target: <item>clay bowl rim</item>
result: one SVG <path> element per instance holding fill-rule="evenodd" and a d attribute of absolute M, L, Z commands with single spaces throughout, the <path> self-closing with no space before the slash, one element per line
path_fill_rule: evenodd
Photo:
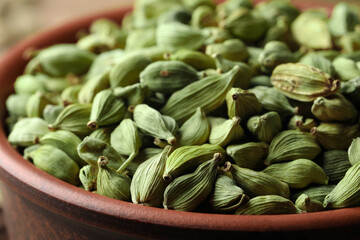
<path fill-rule="evenodd" d="M 131 235 L 137 235 L 121 228 L 121 222 L 131 222 L 140 226 L 153 225 L 182 229 L 226 231 L 264 232 L 310 230 L 350 226 L 360 224 L 360 207 L 343 209 L 312 213 L 302 214 L 262 216 L 241 216 L 218 214 L 183 212 L 143 206 L 112 199 L 91 193 L 62 181 L 38 169 L 20 155 L 8 142 L 2 120 L 0 132 L 0 177 L 5 186 L 30 201 L 50 211 L 70 219 L 96 227 L 116 232 L 126 232 Z M 4 87 L 0 88 L 1 119 L 4 119 L 5 106 L 4 100 L 13 91 L 12 83 L 21 72 L 26 63 L 22 58 L 23 51 L 32 46 L 41 47 L 60 42 L 71 42 L 75 33 L 80 29 L 85 29 L 95 18 L 104 17 L 120 20 L 125 13 L 131 10 L 130 6 L 119 9 L 93 14 L 49 29 L 24 40 L 10 49 L 7 53 L 2 56 L 0 62 L 0 83 Z"/>

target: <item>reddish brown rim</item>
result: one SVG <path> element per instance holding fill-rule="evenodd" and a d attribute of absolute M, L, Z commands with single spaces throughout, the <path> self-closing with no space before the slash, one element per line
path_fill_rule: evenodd
<path fill-rule="evenodd" d="M 360 207 L 306 214 L 267 216 L 239 216 L 182 212 L 161 209 L 136 205 L 131 203 L 115 200 L 90 193 L 59 180 L 37 169 L 14 150 L 8 142 L 2 126 L 0 132 L 0 178 L 6 186 L 27 199 L 42 207 L 65 217 L 84 223 L 111 231 L 117 232 L 121 223 L 125 221 L 133 223 L 140 226 L 151 225 L 181 229 L 251 232 L 295 231 L 334 228 L 360 225 Z M 95 18 L 106 17 L 118 20 L 131 9 L 129 8 L 105 12 L 101 14 L 97 14 L 74 21 L 43 32 L 21 42 L 4 55 L 0 61 L 0 83 L 2 87 L 0 91 L 1 119 L 4 119 L 5 107 L 4 101 L 13 90 L 12 84 L 16 77 L 21 74 L 26 63 L 22 58 L 23 50 L 34 46 L 38 48 L 61 42 L 70 42 L 74 41 L 73 37 L 79 29 L 85 29 Z M 128 234 L 135 235 L 128 230 Z"/>

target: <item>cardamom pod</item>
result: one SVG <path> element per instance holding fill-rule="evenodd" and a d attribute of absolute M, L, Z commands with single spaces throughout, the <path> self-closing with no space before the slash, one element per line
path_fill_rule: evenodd
<path fill-rule="evenodd" d="M 302 194 L 296 199 L 295 204 L 295 206 L 304 212 L 316 212 L 324 210 L 324 208 L 322 202 L 315 200 L 311 199 L 308 195 L 304 194 Z"/>
<path fill-rule="evenodd" d="M 356 163 L 360 162 L 359 154 L 360 148 L 360 139 L 358 136 L 357 138 L 353 139 L 349 148 L 348 149 L 348 159 L 351 164 L 351 165 L 355 165 Z"/>
<path fill-rule="evenodd" d="M 110 140 L 112 131 L 114 130 L 113 127 L 110 127 L 106 128 L 99 128 L 92 132 L 89 136 L 89 137 L 98 139 L 107 143 L 110 144 Z"/>
<path fill-rule="evenodd" d="M 333 9 L 332 14 L 329 20 L 329 28 L 333 36 L 338 37 L 339 37 L 349 32 L 351 32 L 355 30 L 356 25 L 360 23 L 360 20 L 358 15 L 359 9 L 357 6 L 348 4 L 349 3 L 341 2 L 337 4 L 336 4 Z"/>
<path fill-rule="evenodd" d="M 107 89 L 110 86 L 109 81 L 109 76 L 108 72 L 106 72 L 94 76 L 88 79 L 80 90 L 78 94 L 78 102 L 82 104 L 85 104 L 92 103 L 94 98 L 96 94 L 103 90 Z"/>
<path fill-rule="evenodd" d="M 114 49 L 116 50 L 112 50 L 105 52 L 102 53 L 97 56 L 91 65 L 88 72 L 87 71 L 86 77 L 88 80 L 100 75 L 103 75 L 111 70 L 111 68 L 119 62 L 124 58 L 125 52 L 121 49 Z"/>
<path fill-rule="evenodd" d="M 43 111 L 46 105 L 54 103 L 43 93 L 41 92 L 36 92 L 29 98 L 26 105 L 26 109 L 27 117 L 31 118 L 34 117 L 38 117 L 42 118 L 43 116 Z"/>
<path fill-rule="evenodd" d="M 180 49 L 173 54 L 168 54 L 170 60 L 172 60 L 181 61 L 191 66 L 197 70 L 214 69 L 216 68 L 215 62 L 213 58 L 201 52 L 193 50 L 185 49 Z"/>
<path fill-rule="evenodd" d="M 27 116 L 26 107 L 27 104 L 29 99 L 31 96 L 27 94 L 11 94 L 6 100 L 6 108 L 9 113 L 9 115 L 16 117 L 16 118 L 21 117 L 25 117 Z"/>
<path fill-rule="evenodd" d="M 312 128 L 317 126 L 317 124 L 315 120 L 311 118 L 306 118 L 300 115 L 294 115 L 289 121 L 288 125 L 288 129 L 291 130 L 295 130 L 297 129 L 303 132 L 309 132 Z"/>
<path fill-rule="evenodd" d="M 267 143 L 270 143 L 275 136 L 282 130 L 282 125 L 280 117 L 278 113 L 273 111 L 264 114 L 260 116 L 254 116 L 249 119 L 247 123 L 247 127 L 250 132 L 260 141 Z"/>
<path fill-rule="evenodd" d="M 206 47 L 206 51 L 205 53 L 210 56 L 216 55 L 220 55 L 224 58 L 228 60 L 241 62 L 246 60 L 249 56 L 245 45 L 240 39 L 230 39 L 220 43 L 216 43 L 207 45 Z"/>
<path fill-rule="evenodd" d="M 329 178 L 329 183 L 336 183 L 340 181 L 344 176 L 346 172 L 352 165 L 349 160 L 347 151 L 339 150 L 329 150 L 331 151 L 326 151 L 320 156 L 319 161 L 320 165 L 326 174 Z"/>
<path fill-rule="evenodd" d="M 192 13 L 190 25 L 196 28 L 201 28 L 205 27 L 216 26 L 218 25 L 216 13 L 214 7 L 205 5 L 201 5 L 194 9 Z"/>
<path fill-rule="evenodd" d="M 248 143 L 232 145 L 228 146 L 226 149 L 227 154 L 232 158 L 239 167 L 252 169 L 253 170 L 257 170 L 262 169 L 264 165 L 263 162 L 267 156 L 268 152 L 269 145 L 265 143 L 261 142 L 248 142 Z"/>
<path fill-rule="evenodd" d="M 342 81 L 347 81 L 357 77 L 360 75 L 360 71 L 357 66 L 355 60 L 350 59 L 343 57 L 337 57 L 333 62 L 333 64 L 335 71 Z"/>
<path fill-rule="evenodd" d="M 72 85 L 64 89 L 61 93 L 61 99 L 64 106 L 66 106 L 74 103 L 78 103 L 78 97 L 79 93 L 83 86 L 84 85 L 78 84 L 76 85 Z"/>
<path fill-rule="evenodd" d="M 79 172 L 79 178 L 82 184 L 82 185 L 86 191 L 91 191 L 96 190 L 98 170 L 98 168 L 92 165 L 87 165 L 83 167 L 82 167 Z"/>
<path fill-rule="evenodd" d="M 277 66 L 284 63 L 294 62 L 295 61 L 295 57 L 293 53 L 292 53 L 286 43 L 279 41 L 271 41 L 267 43 L 266 44 L 262 52 L 260 53 L 258 61 L 259 61 L 262 71 L 266 73 L 271 73 L 274 69 Z"/>
<path fill-rule="evenodd" d="M 215 144 L 223 147 L 227 145 L 232 142 L 239 140 L 244 137 L 244 132 L 240 124 L 241 120 L 240 117 L 236 116 L 231 119 L 208 117 L 208 120 L 210 124 L 211 130 L 210 129 L 209 142 L 211 144 Z"/>
<path fill-rule="evenodd" d="M 291 199 L 294 203 L 298 197 L 299 198 L 300 195 L 304 194 L 310 197 L 312 201 L 318 201 L 322 203 L 327 195 L 334 189 L 336 185 L 320 185 L 316 186 L 311 186 L 309 187 L 293 193 L 291 195 Z"/>
<path fill-rule="evenodd" d="M 331 76 L 335 76 L 335 70 L 332 64 L 331 60 L 328 59 L 323 56 L 319 55 L 315 53 L 310 53 L 308 54 L 307 54 L 299 60 L 299 62 L 310 66 L 319 69 L 325 73 L 330 75 Z"/>
<path fill-rule="evenodd" d="M 37 91 L 44 92 L 46 91 L 44 86 L 43 86 L 42 82 L 37 80 L 36 76 L 31 75 L 27 74 L 25 74 L 16 78 L 14 85 L 15 93 L 23 95 L 23 94 L 30 95 L 31 95 L 37 92 Z"/>
<path fill-rule="evenodd" d="M 126 39 L 125 49 L 127 52 L 135 50 L 142 49 L 154 46 L 156 45 L 156 29 L 154 28 L 149 28 L 147 29 L 137 29 L 130 32 L 129 33 Z"/>

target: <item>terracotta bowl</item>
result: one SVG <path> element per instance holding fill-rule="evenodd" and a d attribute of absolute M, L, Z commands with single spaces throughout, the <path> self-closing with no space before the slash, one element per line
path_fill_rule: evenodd
<path fill-rule="evenodd" d="M 291 215 L 263 216 L 245 216 L 223 215 L 183 212 L 153 208 L 116 200 L 90 193 L 59 180 L 34 167 L 31 163 L 23 159 L 9 144 L 2 125 L 0 129 L 0 176 L 2 184 L 4 214 L 9 237 L 14 240 L 45 239 L 74 239 L 78 240 L 87 239 L 203 239 L 251 239 L 255 238 L 268 239 L 294 239 L 298 238 L 307 239 L 360 239 L 360 208 L 352 208 L 314 213 Z M 22 74 L 26 62 L 22 57 L 23 51 L 29 47 L 39 48 L 62 42 L 73 42 L 76 32 L 81 29 L 86 29 L 93 20 L 100 17 L 107 17 L 119 21 L 130 8 L 96 14 L 47 30 L 21 42 L 4 55 L 0 62 L 0 114 L 3 121 L 6 113 L 5 106 L 5 99 L 13 90 L 13 83 L 18 75 Z M 313 3 L 307 4 L 297 0 L 298 6 L 303 7 L 314 6 Z"/>

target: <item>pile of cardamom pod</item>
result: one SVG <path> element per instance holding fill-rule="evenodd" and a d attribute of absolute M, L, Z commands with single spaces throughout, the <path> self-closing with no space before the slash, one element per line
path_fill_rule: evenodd
<path fill-rule="evenodd" d="M 92 23 L 88 32 L 82 31 L 76 44 L 59 44 L 27 53 L 30 58 L 23 75 L 17 78 L 14 85 L 15 93 L 9 96 L 6 102 L 8 113 L 6 121 L 9 133 L 8 141 L 38 168 L 56 177 L 93 193 L 137 204 L 176 210 L 247 215 L 305 213 L 360 205 L 360 129 L 358 111 L 360 107 L 360 21 L 357 7 L 342 3 L 335 6 L 330 19 L 326 11 L 320 9 L 301 12 L 288 1 L 272 0 L 254 6 L 250 0 L 229 0 L 217 5 L 208 0 L 137 0 L 134 6 L 134 11 L 126 15 L 121 25 L 107 19 L 100 19 Z"/>

